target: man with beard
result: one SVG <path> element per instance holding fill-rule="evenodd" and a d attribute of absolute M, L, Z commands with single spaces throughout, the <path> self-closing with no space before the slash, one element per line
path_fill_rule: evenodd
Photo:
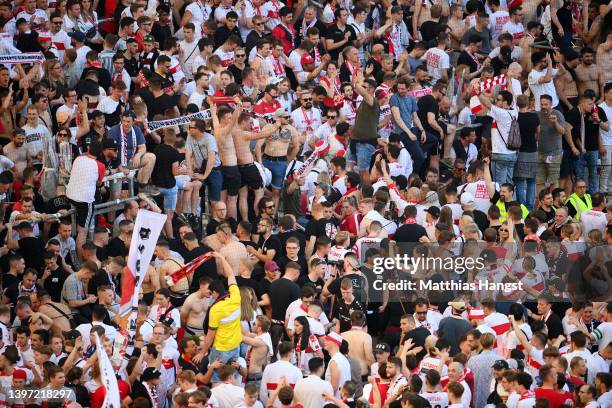
<path fill-rule="evenodd" d="M 12 161 L 15 165 L 13 169 L 16 175 L 22 175 L 25 168 L 30 166 L 32 159 L 32 152 L 25 146 L 26 136 L 25 130 L 21 129 L 14 129 L 12 141 L 7 144 L 3 149 L 3 154 Z"/>
<path fill-rule="evenodd" d="M 304 91 L 300 96 L 300 107 L 295 109 L 291 114 L 292 123 L 293 123 L 296 129 L 300 134 L 305 136 L 304 140 L 305 140 L 303 149 L 301 153 L 303 156 L 307 150 L 310 150 L 309 146 L 311 138 L 314 136 L 314 131 L 322 125 L 321 113 L 318 108 L 313 108 L 313 97 L 312 93 L 308 91 Z"/>
<path fill-rule="evenodd" d="M 596 64 L 594 64 L 594 50 L 588 47 L 582 48 L 581 57 L 581 62 L 575 69 L 579 94 L 580 95 L 584 94 L 585 91 L 590 89 L 598 96 L 603 83 L 603 74 Z"/>

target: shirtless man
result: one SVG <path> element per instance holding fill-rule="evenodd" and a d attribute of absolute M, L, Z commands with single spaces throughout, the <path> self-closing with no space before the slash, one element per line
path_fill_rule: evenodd
<path fill-rule="evenodd" d="M 373 353 L 372 339 L 365 328 L 366 324 L 366 317 L 363 312 L 358 310 L 351 313 L 351 329 L 342 333 L 341 335 L 343 339 L 347 341 L 351 346 L 349 351 L 349 355 L 359 361 L 361 369 L 361 373 L 362 377 L 368 375 L 369 368 L 375 361 Z"/>
<path fill-rule="evenodd" d="M 209 288 L 211 281 L 210 277 L 202 276 L 199 281 L 199 290 L 189 295 L 186 299 L 180 311 L 181 319 L 181 325 L 188 334 L 200 336 L 204 334 L 203 324 L 205 319 L 205 316 L 211 303 L 211 292 Z"/>
<path fill-rule="evenodd" d="M 247 379 L 248 382 L 255 382 L 259 387 L 263 373 L 263 369 L 269 362 L 272 355 L 272 343 L 269 331 L 271 323 L 270 319 L 265 316 L 261 315 L 256 317 L 253 329 L 253 333 L 243 333 L 243 342 L 251 347 L 248 353 L 250 357 L 247 368 L 248 372 Z"/>
<path fill-rule="evenodd" d="M 38 296 L 39 306 L 37 311 L 49 317 L 53 321 L 53 325 L 51 327 L 51 332 L 55 335 L 61 336 L 62 332 L 71 330 L 69 317 L 71 317 L 71 311 L 69 307 L 63 303 L 53 302 L 50 295 L 44 292 Z"/>
<path fill-rule="evenodd" d="M 142 283 L 142 289 L 143 299 L 147 301 L 148 304 L 152 304 L 155 292 L 161 287 L 160 282 L 159 275 L 157 269 L 153 265 L 149 265 L 144 279 Z"/>
<path fill-rule="evenodd" d="M 184 298 L 188 292 L 190 283 L 188 277 L 184 277 L 174 284 L 172 285 L 168 282 L 170 275 L 184 266 L 182 262 L 173 258 L 170 250 L 169 243 L 163 239 L 157 242 L 155 249 L 155 255 L 161 264 L 157 266 L 157 270 L 161 287 L 168 287 L 172 293 L 172 298 Z"/>
<path fill-rule="evenodd" d="M 588 88 L 594 91 L 597 99 L 600 92 L 604 85 L 602 72 L 598 68 L 598 67 L 594 62 L 594 50 L 585 46 L 582 51 L 581 56 L 582 62 L 576 67 L 577 82 L 579 95 L 582 95 Z"/>
<path fill-rule="evenodd" d="M 213 131 L 219 150 L 219 154 L 222 165 L 223 183 L 221 194 L 221 201 L 226 202 L 228 209 L 228 216 L 237 220 L 237 203 L 238 195 L 241 184 L 241 179 L 237 161 L 236 149 L 234 144 L 234 140 L 231 136 L 231 131 L 237 121 L 239 116 L 242 112 L 242 102 L 239 97 L 235 97 L 235 104 L 233 112 L 230 108 L 224 106 L 218 109 L 214 103 L 211 104 L 211 113 L 213 125 Z"/>
<path fill-rule="evenodd" d="M 254 126 L 253 119 L 249 113 L 241 113 L 238 119 L 238 125 L 232 129 L 232 135 L 236 152 L 237 160 L 241 178 L 241 186 L 239 192 L 239 208 L 242 219 L 248 219 L 248 188 L 252 189 L 255 194 L 253 207 L 257 209 L 260 199 L 264 196 L 263 183 L 258 169 L 254 163 L 254 158 L 250 148 L 250 141 L 255 140 L 264 139 L 272 135 L 278 130 L 280 126 L 278 122 L 271 124 L 266 124 L 263 128 L 261 132 L 253 132 Z"/>
<path fill-rule="evenodd" d="M 277 209 L 281 189 L 284 181 L 288 162 L 294 159 L 300 147 L 298 131 L 289 123 L 290 115 L 286 110 L 280 108 L 272 115 L 277 124 L 277 130 L 265 139 L 259 139 L 256 149 L 256 154 L 259 160 L 257 160 L 272 172 L 272 180 L 271 184 L 272 192 L 272 197 Z M 263 160 L 261 160 L 261 146 L 265 141 L 265 146 L 263 152 Z"/>
<path fill-rule="evenodd" d="M 3 154 L 15 164 L 14 168 L 14 172 L 17 177 L 21 178 L 23 174 L 23 170 L 31 165 L 32 159 L 32 154 L 25 144 L 26 138 L 25 131 L 19 128 L 13 131 L 13 140 L 3 148 Z"/>
<path fill-rule="evenodd" d="M 610 30 L 608 34 L 605 42 L 599 45 L 597 49 L 597 63 L 599 70 L 599 72 L 603 73 L 603 84 L 601 90 L 600 95 L 603 95 L 603 87 L 607 83 L 612 82 L 612 30 Z"/>
<path fill-rule="evenodd" d="M 572 53 L 574 55 L 566 56 L 566 60 L 563 66 L 565 68 L 559 71 L 558 75 L 553 79 L 556 86 L 558 96 L 560 101 L 565 105 L 567 109 L 571 109 L 578 103 L 578 85 L 574 79 L 570 70 L 574 70 L 575 75 L 577 76 L 577 69 L 579 62 L 578 53 Z"/>

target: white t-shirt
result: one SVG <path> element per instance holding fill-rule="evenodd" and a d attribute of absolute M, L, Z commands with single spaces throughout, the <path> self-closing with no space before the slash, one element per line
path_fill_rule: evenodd
<path fill-rule="evenodd" d="M 306 141 L 302 153 L 309 149 L 307 145 L 309 140 L 313 135 L 316 130 L 320 127 L 322 122 L 320 109 L 312 107 L 309 111 L 301 108 L 296 109 L 291 113 L 291 117 L 293 125 L 300 134 L 306 132 Z"/>
<path fill-rule="evenodd" d="M 523 37 L 524 33 L 524 27 L 522 23 L 515 23 L 509 20 L 504 25 L 502 29 L 502 32 L 506 32 L 513 35 L 514 39 L 517 40 Z"/>
<path fill-rule="evenodd" d="M 119 101 L 117 101 L 113 100 L 110 96 L 105 96 L 107 97 L 102 98 L 98 104 L 97 109 L 106 114 L 111 114 L 115 112 L 119 103 Z"/>
<path fill-rule="evenodd" d="M 499 10 L 489 15 L 490 25 L 489 23 L 489 28 L 491 32 L 492 39 L 491 43 L 497 46 L 498 42 L 498 38 L 502 33 L 503 28 L 506 23 L 509 19 L 509 15 L 507 11 Z"/>
<path fill-rule="evenodd" d="M 441 77 L 441 73 L 443 69 L 448 69 L 450 65 L 450 61 L 449 56 L 446 52 L 436 47 L 429 49 L 426 53 L 424 58 L 426 62 L 429 74 L 432 78 L 432 85 L 436 83 Z"/>
<path fill-rule="evenodd" d="M 475 209 L 482 211 L 486 214 L 491 205 L 492 205 L 490 201 L 491 197 L 490 197 L 484 180 L 479 180 L 472 183 L 465 184 L 463 188 L 459 187 L 458 190 L 460 194 L 463 190 L 469 192 L 473 194 L 475 198 Z M 496 182 L 496 188 L 498 189 L 499 187 Z"/>
<path fill-rule="evenodd" d="M 540 110 L 540 99 L 541 95 L 546 94 L 552 97 L 552 106 L 555 107 L 559 105 L 559 101 L 554 82 L 552 79 L 548 82 L 544 83 L 538 83 L 539 79 L 545 76 L 547 69 L 540 72 L 532 69 L 528 77 L 528 83 L 531 89 L 535 99 L 535 110 L 538 111 Z M 557 68 L 552 70 L 553 77 L 557 75 Z"/>
<path fill-rule="evenodd" d="M 188 5 L 185 10 L 190 12 L 192 17 L 190 22 L 194 23 L 196 26 L 199 23 L 203 23 L 209 19 L 212 13 L 212 8 L 206 3 L 200 0 L 196 0 Z"/>
<path fill-rule="evenodd" d="M 606 214 L 600 211 L 593 210 L 589 210 L 581 214 L 580 222 L 582 223 L 583 227 L 583 235 L 585 240 L 586 240 L 590 231 L 595 229 L 599 230 L 603 233 L 608 223 L 606 218 Z"/>
<path fill-rule="evenodd" d="M 603 144 L 607 146 L 611 146 L 612 144 L 612 128 L 608 128 L 610 129 L 607 131 L 603 131 L 603 129 L 600 129 L 601 135 L 603 142 Z M 611 118 L 612 112 L 612 106 L 608 106 L 605 102 L 603 102 L 597 106 L 605 112 L 607 118 Z"/>
<path fill-rule="evenodd" d="M 513 109 L 506 110 L 493 105 L 487 115 L 493 118 L 497 127 L 497 130 L 493 129 L 491 130 L 492 138 L 492 152 L 500 154 L 511 154 L 516 152 L 509 149 L 506 146 L 508 139 L 512 119 L 518 119 L 518 112 Z"/>
<path fill-rule="evenodd" d="M 51 133 L 47 127 L 39 123 L 36 127 L 32 127 L 27 124 L 21 128 L 25 131 L 26 137 L 25 145 L 33 154 L 37 154 L 42 151 L 43 147 L 43 138 L 47 137 L 51 137 Z"/>

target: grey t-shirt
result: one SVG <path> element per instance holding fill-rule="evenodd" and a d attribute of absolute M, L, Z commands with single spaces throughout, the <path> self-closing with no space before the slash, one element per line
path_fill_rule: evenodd
<path fill-rule="evenodd" d="M 462 44 L 467 45 L 469 38 L 473 35 L 479 35 L 482 39 L 482 45 L 480 49 L 481 52 L 488 54 L 492 51 L 490 40 L 491 38 L 491 34 L 489 28 L 485 28 L 482 32 L 477 31 L 475 27 L 472 27 L 465 32 L 462 39 Z"/>
<path fill-rule="evenodd" d="M 540 154 L 551 155 L 558 155 L 562 154 L 562 142 L 563 136 L 559 133 L 557 131 L 554 124 L 550 122 L 549 115 L 545 114 L 541 111 L 537 112 L 540 122 L 540 136 L 538 146 L 538 151 Z M 557 119 L 558 124 L 562 127 L 564 126 L 565 122 L 564 116 L 558 111 L 553 109 L 550 115 L 554 115 Z"/>
<path fill-rule="evenodd" d="M 190 135 L 187 137 L 186 144 L 186 150 L 191 152 L 193 156 L 194 164 L 196 172 L 201 169 L 203 173 L 203 164 L 207 159 L 209 151 L 215 151 L 215 160 L 213 168 L 220 166 L 221 163 L 218 152 L 218 148 L 215 137 L 208 133 L 204 133 L 202 139 L 197 140 Z"/>

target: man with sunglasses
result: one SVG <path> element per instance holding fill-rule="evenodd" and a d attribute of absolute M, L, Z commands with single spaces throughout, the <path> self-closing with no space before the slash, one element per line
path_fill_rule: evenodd
<path fill-rule="evenodd" d="M 296 129 L 303 137 L 305 142 L 300 155 L 303 155 L 314 147 L 316 140 L 313 136 L 316 129 L 320 128 L 322 121 L 320 109 L 313 107 L 313 96 L 311 92 L 305 89 L 300 96 L 300 104 L 302 105 L 291 113 L 291 119 Z M 335 114 L 337 117 L 337 112 Z"/>

